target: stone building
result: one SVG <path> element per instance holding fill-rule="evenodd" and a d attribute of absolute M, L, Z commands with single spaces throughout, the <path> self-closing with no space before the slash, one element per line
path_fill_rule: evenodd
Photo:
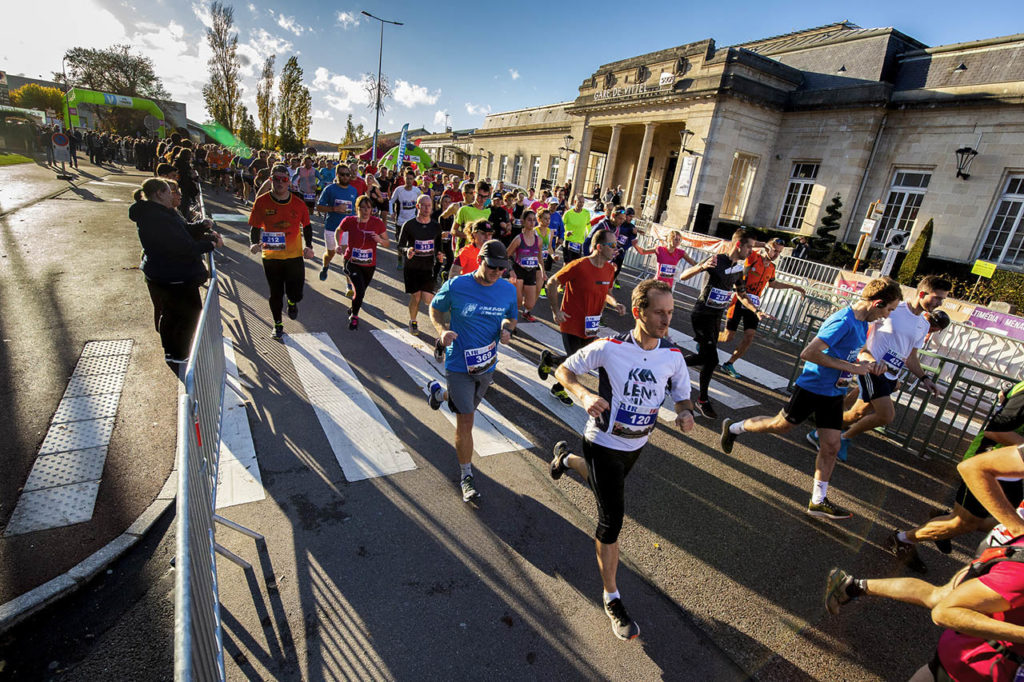
<path fill-rule="evenodd" d="M 934 219 L 932 257 L 964 262 L 981 258 L 1024 270 L 1024 34 L 930 48 L 893 28 L 865 29 L 843 22 L 721 49 L 710 39 L 603 65 L 584 80 L 574 101 L 490 115 L 474 133 L 469 167 L 481 176 L 536 187 L 545 178 L 559 185 L 571 178 L 574 187 L 590 197 L 595 187 L 623 186 L 623 195 L 644 217 L 706 233 L 741 224 L 812 234 L 831 198 L 838 193 L 844 205 L 840 240 L 856 243 L 871 204 L 879 201 L 878 221 L 872 233 L 876 246 L 897 230 L 910 231 L 909 244 L 929 219 Z"/>

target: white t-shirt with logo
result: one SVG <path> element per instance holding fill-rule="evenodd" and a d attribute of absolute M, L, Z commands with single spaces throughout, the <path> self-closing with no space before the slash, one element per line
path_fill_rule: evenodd
<path fill-rule="evenodd" d="M 887 366 L 886 377 L 895 380 L 902 369 L 906 359 L 914 349 L 921 349 L 931 326 L 923 315 L 914 315 L 905 302 L 901 302 L 897 308 L 887 318 L 872 323 L 865 349 L 877 360 L 885 362 Z"/>
<path fill-rule="evenodd" d="M 392 204 L 397 206 L 397 221 L 400 226 L 416 216 L 416 201 L 422 193 L 419 187 L 414 186 L 411 190 L 407 190 L 403 185 L 392 191 Z"/>

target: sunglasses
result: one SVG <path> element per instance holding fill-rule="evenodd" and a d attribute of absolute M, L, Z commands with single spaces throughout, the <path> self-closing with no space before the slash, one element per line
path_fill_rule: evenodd
<path fill-rule="evenodd" d="M 502 272 L 506 270 L 507 270 L 507 266 L 491 266 L 485 263 L 484 264 L 487 269 Z"/>
<path fill-rule="evenodd" d="M 290 182 L 290 177 L 286 176 L 272 176 L 272 180 L 276 181 L 285 182 Z"/>

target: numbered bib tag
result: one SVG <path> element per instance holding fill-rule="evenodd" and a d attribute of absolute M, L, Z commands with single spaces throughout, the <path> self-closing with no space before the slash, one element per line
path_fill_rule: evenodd
<path fill-rule="evenodd" d="M 1015 537 L 1006 528 L 1003 524 L 998 524 L 990 532 L 985 542 L 989 547 L 1003 546 L 1009 544 Z"/>
<path fill-rule="evenodd" d="M 622 438 L 639 438 L 647 435 L 656 427 L 658 407 L 649 407 L 621 404 L 616 411 L 611 433 Z"/>
<path fill-rule="evenodd" d="M 373 249 L 361 249 L 353 248 L 352 253 L 351 260 L 362 263 L 371 263 L 373 260 Z"/>
<path fill-rule="evenodd" d="M 280 251 L 285 249 L 286 245 L 286 237 L 284 232 L 263 232 L 262 237 L 262 246 L 263 250 L 272 251 Z"/>
<path fill-rule="evenodd" d="M 624 234 L 620 234 L 617 236 L 617 240 L 620 246 L 624 246 L 626 245 L 628 241 L 628 237 Z"/>
<path fill-rule="evenodd" d="M 659 276 L 663 278 L 671 279 L 675 276 L 676 266 L 671 264 L 659 264 Z"/>
<path fill-rule="evenodd" d="M 711 286 L 706 303 L 709 307 L 724 308 L 731 300 L 733 292 L 713 287 Z"/>
<path fill-rule="evenodd" d="M 586 316 L 584 322 L 584 333 L 586 338 L 594 338 L 598 336 L 600 325 L 601 315 L 594 315 L 592 316 Z"/>
<path fill-rule="evenodd" d="M 522 220 L 520 219 L 514 219 L 513 221 L 513 225 L 517 227 L 521 227 L 522 225 Z"/>
<path fill-rule="evenodd" d="M 346 200 L 338 199 L 334 201 L 336 207 L 340 207 L 345 214 L 352 214 L 352 202 Z"/>
<path fill-rule="evenodd" d="M 519 263 L 521 267 L 526 268 L 535 268 L 539 267 L 538 262 L 538 258 L 535 256 L 525 256 L 520 259 Z"/>
<path fill-rule="evenodd" d="M 891 351 L 887 351 L 883 356 L 883 362 L 894 372 L 898 372 L 904 368 L 904 360 L 900 358 Z"/>
<path fill-rule="evenodd" d="M 315 197 L 315 193 L 304 193 L 303 197 L 305 201 L 310 202 L 314 201 Z"/>
<path fill-rule="evenodd" d="M 577 252 L 577 253 L 581 251 L 581 244 L 567 240 L 566 244 L 569 250 L 573 252 Z"/>
<path fill-rule="evenodd" d="M 434 240 L 414 240 L 414 252 L 418 255 L 431 255 L 434 251 Z"/>
<path fill-rule="evenodd" d="M 471 349 L 467 349 L 464 353 L 467 369 L 470 374 L 478 374 L 487 371 L 493 367 L 497 361 L 497 351 L 496 342 L 493 342 L 487 346 Z"/>
<path fill-rule="evenodd" d="M 747 297 L 748 299 L 754 307 L 759 308 L 760 306 L 760 297 L 756 295 L 747 293 Z"/>

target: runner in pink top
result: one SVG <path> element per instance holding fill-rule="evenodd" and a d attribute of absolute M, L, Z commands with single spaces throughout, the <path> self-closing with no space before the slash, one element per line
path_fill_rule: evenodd
<path fill-rule="evenodd" d="M 680 246 L 682 239 L 681 232 L 674 230 L 669 233 L 668 247 L 661 245 L 649 250 L 635 244 L 634 249 L 639 253 L 645 255 L 655 254 L 658 266 L 655 278 L 674 286 L 680 260 L 685 260 L 691 265 L 697 264 Z"/>

